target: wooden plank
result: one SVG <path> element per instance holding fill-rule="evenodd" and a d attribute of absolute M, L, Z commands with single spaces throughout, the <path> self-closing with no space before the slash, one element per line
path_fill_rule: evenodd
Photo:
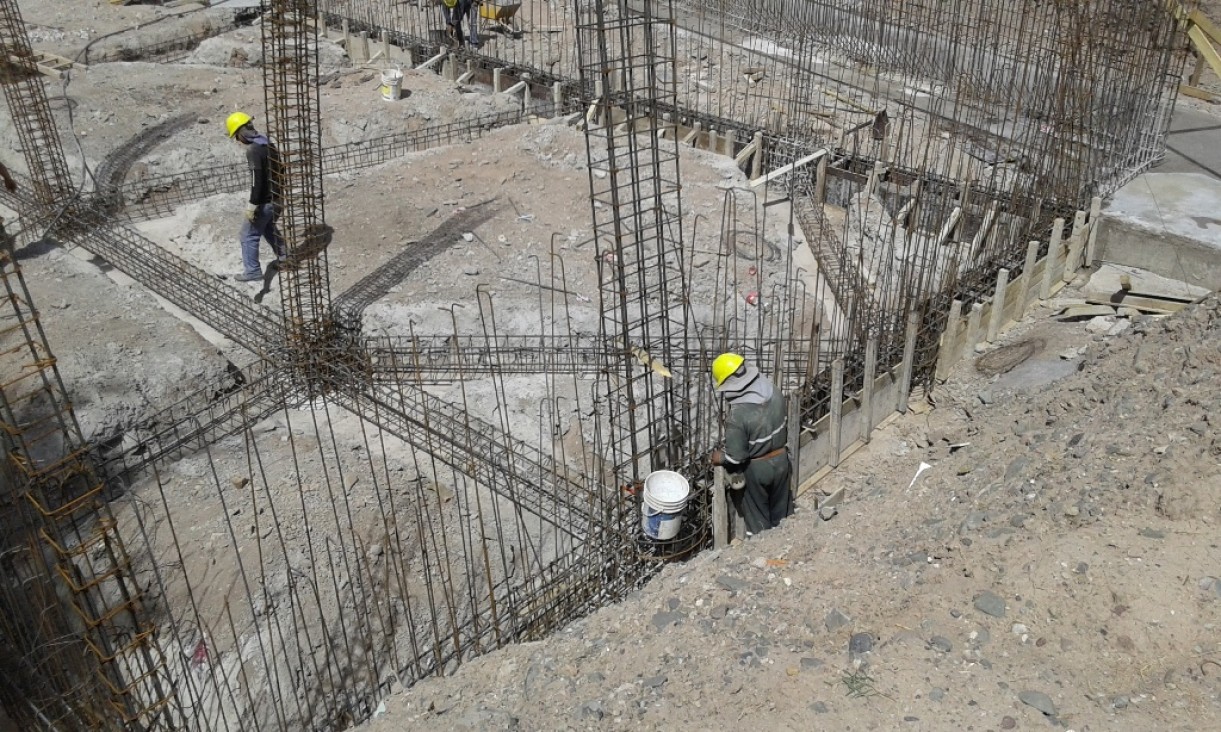
<path fill-rule="evenodd" d="M 1089 232 L 1085 250 L 1085 258 L 1083 265 L 1087 267 L 1093 266 L 1096 259 L 1096 244 L 1099 228 L 1099 221 L 1102 199 L 1099 197 L 1092 197 L 1089 218 Z"/>
<path fill-rule="evenodd" d="M 1050 297 L 1054 266 L 1062 247 L 1062 240 L 1065 218 L 1059 217 L 1054 220 L 1048 252 L 1040 290 L 1040 299 L 1046 300 Z"/>
<path fill-rule="evenodd" d="M 716 466 L 713 470 L 714 477 L 713 492 L 713 523 L 714 547 L 719 549 L 728 545 L 729 539 L 728 505 L 725 489 L 725 470 Z"/>
<path fill-rule="evenodd" d="M 1093 296 L 1085 298 L 1088 304 L 1130 307 L 1146 312 L 1158 314 L 1166 314 L 1180 311 L 1189 305 L 1192 301 L 1181 301 L 1121 291 L 1110 297 Z"/>
<path fill-rule="evenodd" d="M 961 317 L 962 301 L 954 300 L 951 305 L 945 328 L 942 332 L 936 376 L 940 379 L 944 379 L 953 365 L 957 362 L 958 344 L 958 331 L 961 326 Z"/>
<path fill-rule="evenodd" d="M 1221 42 L 1221 29 L 1197 8 L 1191 11 L 1188 15 L 1189 21 L 1197 26 L 1213 41 Z"/>
<path fill-rule="evenodd" d="M 914 310 L 908 313 L 903 354 L 899 375 L 899 382 L 896 399 L 896 410 L 904 414 L 907 410 L 913 373 L 914 356 L 919 324 L 919 313 Z"/>
<path fill-rule="evenodd" d="M 1217 76 L 1221 78 L 1221 57 L 1214 47 L 1208 36 L 1199 25 L 1195 25 L 1188 32 L 1188 37 L 1192 42 L 1197 52 L 1206 62 Z"/>
<path fill-rule="evenodd" d="M 1077 210 L 1074 220 L 1073 230 L 1070 236 L 1067 256 L 1065 262 L 1063 276 L 1065 282 L 1071 281 L 1080 265 L 1086 222 L 1086 212 Z"/>
<path fill-rule="evenodd" d="M 832 364 L 832 381 L 830 399 L 830 428 L 829 432 L 830 446 L 830 455 L 829 466 L 837 467 L 840 459 L 844 372 L 844 363 L 842 358 L 837 358 Z"/>
<path fill-rule="evenodd" d="M 1181 84 L 1179 88 L 1179 93 L 1186 96 L 1210 102 L 1216 102 L 1219 98 L 1212 93 L 1199 87 L 1186 84 Z"/>
<path fill-rule="evenodd" d="M 754 152 L 751 167 L 751 178 L 758 178 L 762 173 L 763 151 L 763 133 L 758 130 L 755 134 L 752 142 L 754 146 Z"/>
<path fill-rule="evenodd" d="M 1034 299 L 1034 285 L 1037 281 L 1034 277 L 1033 273 L 1040 245 L 1038 241 L 1029 241 L 1019 290 L 1020 294 L 1020 307 L 1014 321 L 1020 320 L 1025 315 Z"/>
<path fill-rule="evenodd" d="M 986 330 L 986 340 L 991 343 L 995 341 L 999 334 L 1004 314 L 1008 287 L 1009 269 L 1001 268 L 998 273 L 995 293 L 993 298 L 992 307 Z"/>
<path fill-rule="evenodd" d="M 825 203 L 826 182 L 828 173 L 828 158 L 825 156 L 819 159 L 817 169 L 817 175 L 815 187 L 815 200 L 818 205 Z"/>
<path fill-rule="evenodd" d="M 869 442 L 874 425 L 872 413 L 877 361 L 877 341 L 874 337 L 869 339 L 866 345 L 863 387 L 861 393 L 861 418 L 859 424 L 859 436 L 862 441 Z"/>
<path fill-rule="evenodd" d="M 780 177 L 808 164 L 824 157 L 828 152 L 827 148 L 823 148 L 794 162 L 781 167 L 766 174 L 752 179 L 749 184 L 752 187 L 757 187 L 774 179 Z"/>
<path fill-rule="evenodd" d="M 969 358 L 974 354 L 974 350 L 980 338 L 980 330 L 983 306 L 982 304 L 977 302 L 972 305 L 968 319 L 967 330 L 960 353 L 962 358 Z"/>

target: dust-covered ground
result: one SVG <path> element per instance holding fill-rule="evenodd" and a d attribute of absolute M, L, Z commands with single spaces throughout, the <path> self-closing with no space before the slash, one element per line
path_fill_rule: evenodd
<path fill-rule="evenodd" d="M 784 527 L 738 545 L 669 567 L 645 589 L 541 642 L 511 647 L 469 663 L 451 677 L 426 681 L 386 701 L 383 714 L 363 727 L 371 732 L 412 729 L 754 728 L 759 729 L 1140 729 L 1203 730 L 1221 726 L 1221 578 L 1217 494 L 1221 487 L 1221 443 L 1215 417 L 1221 396 L 1221 300 L 1216 297 L 1167 320 L 1140 317 L 1128 328 L 1062 321 L 1044 307 L 1008 332 L 999 346 L 1028 357 L 1016 365 L 1003 353 L 965 363 L 935 393 L 937 408 L 922 404 L 892 423 L 817 489 L 848 491 L 836 517 L 820 521 L 807 494 Z M 933 467 L 912 483 L 921 461 Z"/>

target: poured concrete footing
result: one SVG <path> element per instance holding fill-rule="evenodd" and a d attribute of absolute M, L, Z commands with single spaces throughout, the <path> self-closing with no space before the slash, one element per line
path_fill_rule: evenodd
<path fill-rule="evenodd" d="M 1221 181 L 1207 175 L 1192 173 L 1148 173 L 1140 176 L 1119 190 L 1102 214 L 1095 260 L 1140 268 L 1166 277 L 1211 290 L 1221 289 Z"/>

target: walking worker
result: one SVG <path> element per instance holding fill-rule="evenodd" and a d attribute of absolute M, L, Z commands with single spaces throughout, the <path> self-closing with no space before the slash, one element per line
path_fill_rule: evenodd
<path fill-rule="evenodd" d="M 725 397 L 728 404 L 724 448 L 713 452 L 710 457 L 712 464 L 721 466 L 731 474 L 741 474 L 745 480 L 745 488 L 729 491 L 735 506 L 744 519 L 748 533 L 754 534 L 775 527 L 793 512 L 794 501 L 790 485 L 791 465 L 787 449 L 787 415 L 784 396 L 757 367 L 737 353 L 723 353 L 712 362 L 711 370 L 715 391 Z"/>
<path fill-rule="evenodd" d="M 477 20 L 474 0 L 442 0 L 442 12 L 444 21 L 451 36 L 457 46 L 462 46 L 465 40 L 473 47 L 479 47 L 476 25 Z M 469 27 L 469 38 L 465 38 L 462 29 L 463 19 L 466 19 Z"/>
<path fill-rule="evenodd" d="M 286 254 L 284 241 L 278 232 L 275 223 L 280 211 L 278 189 L 272 173 L 272 166 L 277 163 L 275 150 L 266 136 L 258 132 L 252 123 L 252 117 L 244 112 L 235 112 L 226 119 L 226 127 L 229 137 L 246 146 L 246 155 L 252 175 L 252 185 L 244 222 L 240 231 L 243 271 L 234 278 L 240 282 L 257 281 L 263 278 L 259 255 L 260 239 L 266 238 L 278 260 L 283 260 Z"/>

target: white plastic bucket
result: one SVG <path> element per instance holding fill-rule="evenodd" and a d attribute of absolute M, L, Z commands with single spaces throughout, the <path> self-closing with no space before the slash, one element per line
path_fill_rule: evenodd
<path fill-rule="evenodd" d="M 681 475 L 672 471 L 663 470 L 651 473 L 645 478 L 642 495 L 642 529 L 649 538 L 660 541 L 672 539 L 678 533 L 690 493 L 690 483 Z"/>
<path fill-rule="evenodd" d="M 403 73 L 397 69 L 387 69 L 382 72 L 380 91 L 383 99 L 389 101 L 394 101 L 398 100 L 400 96 L 403 78 Z"/>

